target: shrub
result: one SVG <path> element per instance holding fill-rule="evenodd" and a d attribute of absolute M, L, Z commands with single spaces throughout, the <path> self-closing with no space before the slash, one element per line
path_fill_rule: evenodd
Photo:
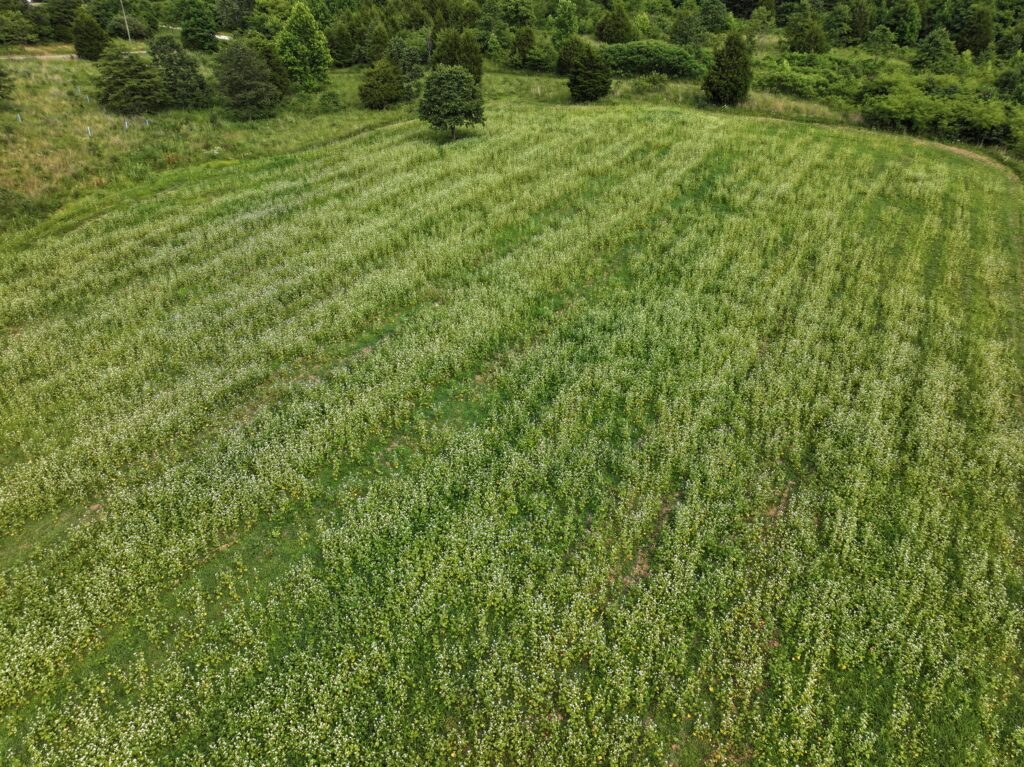
<path fill-rule="evenodd" d="M 470 72 L 479 83 L 482 79 L 483 67 L 483 56 L 475 36 L 471 30 L 443 29 L 438 35 L 431 61 L 436 65 L 458 66 Z"/>
<path fill-rule="evenodd" d="M 578 103 L 594 101 L 604 97 L 609 93 L 611 85 L 611 69 L 606 58 L 598 53 L 591 45 L 584 43 L 583 47 L 578 56 L 573 67 L 569 73 L 568 84 L 572 101 Z"/>
<path fill-rule="evenodd" d="M 218 89 L 231 113 L 239 119 L 255 119 L 274 115 L 283 97 L 283 90 L 277 82 L 278 78 L 270 65 L 266 51 L 246 38 L 231 41 L 222 46 L 215 59 L 214 69 Z"/>
<path fill-rule="evenodd" d="M 915 60 L 915 66 L 939 73 L 952 73 L 958 68 L 960 59 L 956 47 L 947 30 L 943 25 L 934 29 L 920 42 Z"/>
<path fill-rule="evenodd" d="M 605 46 L 601 52 L 608 63 L 613 74 L 624 75 L 638 75 L 659 72 L 671 77 L 690 78 L 700 78 L 707 72 L 707 62 L 699 49 L 684 47 L 661 41 L 646 40 L 622 44 Z"/>
<path fill-rule="evenodd" d="M 172 35 L 160 34 L 150 43 L 150 53 L 157 67 L 160 71 L 168 106 L 180 108 L 192 108 L 208 106 L 209 101 L 209 90 L 206 82 L 200 72 L 198 63 L 195 58 L 187 53 L 181 44 Z"/>
<path fill-rule="evenodd" d="M 358 53 L 352 31 L 351 20 L 344 15 L 336 17 L 326 32 L 329 50 L 335 65 L 342 67 L 347 67 L 358 63 Z"/>
<path fill-rule="evenodd" d="M 361 103 L 368 109 L 382 109 L 400 102 L 406 98 L 406 91 L 401 73 L 395 65 L 388 59 L 380 59 L 365 75 L 358 92 Z"/>
<path fill-rule="evenodd" d="M 727 9 L 722 0 L 699 0 L 699 5 L 703 27 L 710 32 L 723 32 L 728 31 L 731 26 L 731 17 Z"/>
<path fill-rule="evenodd" d="M 524 68 L 532 71 L 543 72 L 550 72 L 554 70 L 557 62 L 558 55 L 551 42 L 545 37 L 541 37 L 529 51 L 523 63 Z"/>
<path fill-rule="evenodd" d="M 123 114 L 137 114 L 157 111 L 165 106 L 166 97 L 160 72 L 153 61 L 147 56 L 139 55 L 118 44 L 109 44 L 99 60 L 98 101 L 110 111 Z"/>
<path fill-rule="evenodd" d="M 37 41 L 37 36 L 35 27 L 25 14 L 12 10 L 0 11 L 0 45 L 25 44 Z"/>
<path fill-rule="evenodd" d="M 615 0 L 607 13 L 600 19 L 595 28 L 595 32 L 598 39 L 607 43 L 624 43 L 635 39 L 636 33 L 631 20 L 621 0 Z"/>
<path fill-rule="evenodd" d="M 47 0 L 45 7 L 51 33 L 54 40 L 65 42 L 73 42 L 73 30 L 76 12 L 81 5 L 81 0 Z M 96 17 L 102 22 L 106 17 Z"/>
<path fill-rule="evenodd" d="M 822 17 L 813 9 L 809 3 L 805 2 L 797 11 L 790 14 L 786 28 L 786 36 L 789 48 L 793 51 L 807 53 L 823 53 L 828 51 L 830 47 L 829 39 L 825 31 Z"/>
<path fill-rule="evenodd" d="M 183 0 L 181 8 L 181 41 L 184 47 L 192 50 L 203 51 L 215 51 L 219 42 L 216 37 L 216 20 L 213 7 L 204 0 Z"/>
<path fill-rule="evenodd" d="M 559 49 L 556 64 L 556 72 L 560 75 L 567 76 L 575 65 L 579 58 L 587 43 L 577 36 L 572 36 L 565 39 Z"/>
<path fill-rule="evenodd" d="M 650 93 L 664 91 L 669 81 L 668 77 L 664 74 L 659 72 L 654 72 L 648 74 L 642 75 L 636 79 L 634 87 L 635 92 L 640 93 Z"/>
<path fill-rule="evenodd" d="M 896 36 L 886 25 L 877 25 L 868 35 L 864 44 L 866 49 L 878 55 L 886 55 L 891 53 L 896 47 Z"/>
<path fill-rule="evenodd" d="M 283 27 L 274 39 L 275 47 L 292 83 L 302 90 L 312 91 L 322 88 L 326 83 L 332 61 L 326 38 L 306 4 L 296 1 Z"/>
<path fill-rule="evenodd" d="M 84 7 L 80 7 L 76 13 L 73 28 L 73 38 L 76 55 L 80 58 L 95 61 L 99 59 L 108 41 L 108 35 L 92 15 Z"/>
<path fill-rule="evenodd" d="M 714 60 L 703 83 L 703 90 L 712 103 L 720 105 L 737 105 L 747 98 L 752 78 L 751 52 L 747 40 L 739 32 L 733 32 L 728 35 L 722 47 L 715 53 Z"/>
<path fill-rule="evenodd" d="M 419 117 L 435 128 L 450 133 L 451 139 L 455 138 L 457 128 L 464 125 L 483 124 L 483 103 L 480 85 L 473 74 L 461 66 L 438 65 L 428 74 L 424 85 L 423 96 L 419 105 Z"/>

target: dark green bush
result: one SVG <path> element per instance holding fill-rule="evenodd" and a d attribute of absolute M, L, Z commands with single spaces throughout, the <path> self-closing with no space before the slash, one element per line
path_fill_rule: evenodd
<path fill-rule="evenodd" d="M 162 34 L 155 37 L 149 47 L 152 58 L 160 71 L 168 106 L 179 108 L 194 108 L 207 106 L 209 102 L 209 90 L 205 80 L 200 72 L 199 65 L 195 57 L 187 53 L 182 45 L 172 35 Z"/>
<path fill-rule="evenodd" d="M 575 61 L 569 74 L 568 85 L 572 101 L 579 103 L 594 101 L 604 97 L 609 93 L 611 85 L 611 70 L 606 57 L 600 54 L 589 44 L 585 43 Z"/>
<path fill-rule="evenodd" d="M 181 41 L 184 47 L 192 50 L 203 51 L 213 51 L 217 49 L 218 41 L 216 37 L 216 19 L 213 6 L 204 0 L 183 0 L 181 7 Z"/>
<path fill-rule="evenodd" d="M 72 31 L 75 51 L 79 58 L 94 61 L 99 59 L 109 39 L 108 35 L 96 20 L 85 8 L 81 6 L 76 13 Z"/>
<path fill-rule="evenodd" d="M 419 105 L 419 117 L 435 128 L 450 133 L 451 138 L 455 138 L 457 128 L 465 125 L 480 124 L 484 123 L 482 95 L 479 82 L 472 73 L 460 66 L 439 65 L 428 74 L 424 83 L 423 96 Z"/>
<path fill-rule="evenodd" d="M 752 79 L 752 66 L 750 45 L 744 36 L 736 31 L 727 36 L 723 45 L 715 54 L 714 60 L 703 83 L 704 93 L 711 102 L 718 105 L 736 105 L 747 99 Z"/>
<path fill-rule="evenodd" d="M 359 98 L 364 107 L 371 109 L 383 109 L 398 103 L 406 99 L 408 95 L 402 75 L 398 68 L 389 59 L 380 59 L 365 75 L 362 83 L 359 88 Z"/>
<path fill-rule="evenodd" d="M 659 72 L 671 77 L 688 78 L 698 78 L 705 75 L 708 65 L 706 57 L 700 49 L 680 46 L 661 41 L 646 40 L 606 46 L 600 51 L 607 61 L 613 73 L 619 75 L 637 75 Z"/>
<path fill-rule="evenodd" d="M 621 0 L 615 0 L 610 9 L 599 21 L 596 26 L 595 32 L 598 39 L 607 43 L 625 43 L 635 39 L 636 33 L 631 20 Z"/>
<path fill-rule="evenodd" d="M 118 44 L 109 44 L 99 60 L 98 101 L 109 111 L 122 114 L 138 114 L 158 111 L 166 105 L 166 96 L 160 71 L 150 57 L 138 54 Z"/>
<path fill-rule="evenodd" d="M 272 116 L 276 111 L 283 98 L 284 91 L 279 84 L 281 75 L 273 70 L 266 51 L 260 45 L 244 37 L 227 43 L 220 48 L 215 60 L 214 70 L 218 89 L 228 108 L 235 117 L 248 120 Z"/>

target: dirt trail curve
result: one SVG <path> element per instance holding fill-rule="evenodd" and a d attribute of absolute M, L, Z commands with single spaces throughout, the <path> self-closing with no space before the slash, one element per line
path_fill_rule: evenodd
<path fill-rule="evenodd" d="M 71 60 L 78 57 L 74 54 L 15 54 L 13 55 L 0 55 L 0 59 L 5 60 Z"/>

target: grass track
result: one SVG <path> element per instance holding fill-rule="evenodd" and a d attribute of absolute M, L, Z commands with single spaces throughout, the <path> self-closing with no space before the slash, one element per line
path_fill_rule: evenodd
<path fill-rule="evenodd" d="M 290 157 L 187 172 L 189 182 L 89 219 L 73 231 L 17 241 L 0 255 L 0 386 L 12 393 L 0 405 L 0 706 L 9 762 L 39 764 L 451 763 L 512 764 L 763 763 L 1003 764 L 1022 756 L 1019 518 L 1024 471 L 1021 359 L 1021 187 L 1000 171 L 919 143 L 864 133 L 640 106 L 570 108 L 495 102 L 485 131 L 439 148 L 419 126 L 402 122 Z"/>

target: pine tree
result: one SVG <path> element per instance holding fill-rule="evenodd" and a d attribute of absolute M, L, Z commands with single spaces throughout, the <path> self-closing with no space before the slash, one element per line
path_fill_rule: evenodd
<path fill-rule="evenodd" d="M 241 119 L 255 119 L 272 116 L 283 98 L 283 91 L 275 81 L 277 77 L 269 65 L 264 51 L 246 38 L 228 42 L 222 47 L 215 60 L 214 69 L 218 89 L 232 114 Z"/>
<path fill-rule="evenodd" d="M 88 60 L 95 61 L 99 59 L 108 41 L 108 35 L 88 10 L 83 6 L 77 10 L 73 26 L 73 38 L 76 55 L 80 58 Z"/>
<path fill-rule="evenodd" d="M 435 128 L 449 133 L 451 138 L 455 138 L 457 128 L 465 125 L 484 124 L 483 101 L 479 83 L 471 72 L 460 66 L 439 65 L 428 74 L 424 86 L 423 96 L 419 105 L 419 117 Z"/>
<path fill-rule="evenodd" d="M 379 61 L 366 73 L 358 91 L 360 100 L 364 107 L 371 109 L 382 109 L 401 102 L 407 94 L 401 71 L 388 59 L 384 58 Z"/>
<path fill-rule="evenodd" d="M 303 2 L 295 2 L 284 26 L 275 38 L 275 46 L 293 84 L 301 90 L 318 90 L 326 84 L 332 61 L 326 38 L 309 9 Z"/>
<path fill-rule="evenodd" d="M 47 0 L 45 6 L 49 20 L 51 33 L 54 40 L 62 42 L 72 42 L 73 38 L 76 13 L 81 4 L 81 0 Z"/>
<path fill-rule="evenodd" d="M 637 36 L 631 20 L 621 0 L 615 0 L 610 9 L 597 24 L 595 31 L 598 39 L 607 43 L 622 43 L 632 41 Z"/>
<path fill-rule="evenodd" d="M 572 101 L 578 103 L 595 101 L 605 96 L 609 93 L 611 85 L 611 71 L 608 62 L 592 45 L 584 43 L 569 74 L 568 85 Z"/>
<path fill-rule="evenodd" d="M 198 63 L 194 57 L 187 53 L 180 43 L 171 35 L 163 34 L 156 37 L 150 44 L 150 53 L 161 74 L 168 106 L 179 108 L 193 108 L 206 106 L 209 102 L 209 93 L 207 84 L 200 72 Z"/>
<path fill-rule="evenodd" d="M 218 42 L 216 38 L 216 20 L 213 8 L 204 0 L 184 0 L 181 9 L 181 40 L 185 48 L 200 51 L 211 51 L 216 50 Z"/>
<path fill-rule="evenodd" d="M 737 32 L 732 32 L 727 37 L 722 47 L 715 54 L 714 60 L 703 84 L 703 90 L 711 102 L 718 105 L 737 105 L 747 98 L 752 78 L 752 67 L 750 47 L 744 36 Z"/>
<path fill-rule="evenodd" d="M 166 97 L 160 72 L 149 57 L 139 55 L 120 44 L 109 44 L 98 62 L 99 74 L 99 102 L 110 111 L 122 114 L 137 114 L 157 111 L 165 106 Z"/>

